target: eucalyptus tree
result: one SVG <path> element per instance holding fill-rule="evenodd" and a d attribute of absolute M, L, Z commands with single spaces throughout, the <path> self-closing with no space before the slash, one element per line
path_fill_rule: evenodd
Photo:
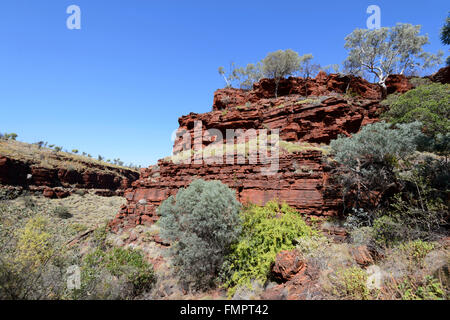
<path fill-rule="evenodd" d="M 278 89 L 280 80 L 290 75 L 292 75 L 300 69 L 301 59 L 298 53 L 292 50 L 289 49 L 285 50 L 279 50 L 268 54 L 262 61 L 262 73 L 264 77 L 270 78 L 275 80 L 275 97 L 279 96 L 278 95 Z"/>
<path fill-rule="evenodd" d="M 316 74 L 321 69 L 320 65 L 312 62 L 314 58 L 312 54 L 306 54 L 300 57 L 300 65 L 298 71 L 301 76 L 306 80 L 307 80 Z M 306 97 L 308 95 L 307 86 L 307 81 L 305 81 L 305 93 Z"/>
<path fill-rule="evenodd" d="M 320 65 L 312 62 L 314 58 L 312 54 L 306 54 L 300 57 L 300 63 L 299 70 L 298 70 L 300 74 L 303 78 L 308 79 L 313 76 L 321 69 Z"/>
<path fill-rule="evenodd" d="M 241 89 L 245 89 L 249 90 L 252 89 L 254 83 L 259 81 L 263 77 L 262 70 L 262 66 L 261 62 L 255 63 L 257 64 L 250 63 L 245 67 L 246 68 L 242 67 L 235 69 L 236 78 L 239 82 L 239 85 Z"/>
<path fill-rule="evenodd" d="M 446 22 L 444 26 L 442 27 L 441 32 L 440 38 L 443 44 L 448 45 L 450 45 L 450 15 L 449 15 L 446 20 Z M 449 65 L 450 67 L 450 56 L 449 56 L 446 61 L 448 67 Z"/>
<path fill-rule="evenodd" d="M 346 38 L 345 48 L 349 50 L 349 54 L 346 62 L 358 71 L 373 74 L 378 80 L 378 84 L 382 87 L 383 98 L 387 93 L 387 88 L 385 83 L 389 75 L 396 73 L 403 74 L 407 71 L 430 68 L 440 63 L 443 52 L 441 51 L 435 55 L 424 51 L 423 46 L 429 43 L 429 39 L 428 35 L 420 35 L 421 25 L 399 24 L 390 28 L 386 27 L 372 30 L 364 29 L 356 29 L 350 34 Z"/>

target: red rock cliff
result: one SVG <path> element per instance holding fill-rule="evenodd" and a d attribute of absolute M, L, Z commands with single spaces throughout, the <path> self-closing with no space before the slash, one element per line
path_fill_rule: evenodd
<path fill-rule="evenodd" d="M 281 82 L 279 98 L 273 98 L 274 85 L 272 80 L 264 79 L 255 85 L 253 90 L 222 89 L 215 92 L 212 112 L 201 114 L 192 113 L 179 119 L 180 126 L 178 132 L 191 137 L 194 142 L 194 126 L 200 122 L 202 130 L 215 129 L 223 133 L 223 139 L 226 140 L 226 129 L 280 129 L 280 139 L 293 142 L 322 143 L 327 144 L 340 134 L 349 135 L 358 132 L 363 125 L 377 121 L 380 108 L 379 101 L 381 93 L 377 85 L 371 84 L 360 78 L 320 73 L 315 79 L 290 78 Z M 329 183 L 329 169 L 323 162 L 323 155 L 320 149 L 306 150 L 294 153 L 281 153 L 279 160 L 279 169 L 274 176 L 261 175 L 262 164 L 217 164 L 177 164 L 161 159 L 157 165 L 141 170 L 140 178 L 124 193 L 128 203 L 121 210 L 110 226 L 114 229 L 155 222 L 158 218 L 156 210 L 160 203 L 170 196 L 176 194 L 179 188 L 188 186 L 194 179 L 201 178 L 205 180 L 220 180 L 235 190 L 238 201 L 262 204 L 273 199 L 285 201 L 303 214 L 314 215 L 337 215 L 340 207 L 340 199 Z M 412 88 L 407 79 L 401 76 L 390 76 L 388 83 L 388 92 L 404 92 Z M 206 146 L 217 139 L 212 136 L 205 135 L 198 144 L 190 146 L 193 151 Z M 187 149 L 181 134 L 174 144 L 174 153 Z M 307 91 L 309 97 L 303 97 Z"/>

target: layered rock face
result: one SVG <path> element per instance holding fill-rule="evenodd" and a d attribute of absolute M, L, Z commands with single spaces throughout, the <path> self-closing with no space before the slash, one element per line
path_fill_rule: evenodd
<path fill-rule="evenodd" d="M 261 174 L 261 169 L 268 166 L 264 164 L 237 164 L 233 165 L 223 164 L 177 164 L 160 160 L 157 165 L 142 169 L 140 179 L 133 183 L 133 188 L 127 190 L 125 194 L 128 204 L 122 207 L 120 212 L 110 226 L 116 229 L 123 226 L 130 227 L 138 224 L 155 222 L 158 218 L 156 210 L 162 201 L 177 193 L 179 188 L 186 187 L 195 179 L 214 180 L 219 180 L 235 190 L 237 199 L 242 203 L 248 203 L 265 204 L 268 200 L 278 199 L 286 202 L 305 214 L 326 215 L 333 215 L 337 213 L 340 202 L 337 196 L 323 197 L 327 187 L 328 176 L 321 160 L 322 156 L 321 151 L 307 150 L 293 154 L 282 154 L 279 158 L 279 167 L 275 175 L 267 175 Z"/>
<path fill-rule="evenodd" d="M 381 92 L 377 85 L 371 84 L 360 78 L 320 73 L 315 79 L 288 78 L 280 83 L 279 98 L 274 98 L 274 80 L 263 79 L 250 91 L 235 89 L 222 89 L 215 92 L 212 112 L 201 114 L 192 113 L 179 119 L 179 127 L 173 149 L 175 154 L 188 151 L 190 156 L 214 143 L 227 143 L 227 130 L 267 130 L 269 135 L 275 129 L 279 130 L 279 139 L 293 143 L 306 143 L 316 146 L 327 144 L 341 134 L 348 136 L 359 131 L 361 126 L 377 121 L 381 107 L 379 103 Z M 263 205 L 268 201 L 275 199 L 286 202 L 303 214 L 322 216 L 338 214 L 341 205 L 339 196 L 329 182 L 329 169 L 324 163 L 321 148 L 305 148 L 292 152 L 281 152 L 279 156 L 279 167 L 274 175 L 263 175 L 262 171 L 268 164 L 250 163 L 248 158 L 245 163 L 209 163 L 204 160 L 198 163 L 174 163 L 167 159 L 159 161 L 157 165 L 141 170 L 141 175 L 124 194 L 127 202 L 110 226 L 115 230 L 124 227 L 132 227 L 137 224 L 152 223 L 158 219 L 156 208 L 168 197 L 176 194 L 179 188 L 188 186 L 194 179 L 219 180 L 235 190 L 237 198 L 242 203 L 250 202 Z M 404 92 L 412 88 L 407 79 L 402 76 L 392 76 L 387 83 L 389 92 Z M 200 139 L 195 135 L 198 131 L 202 132 Z"/>
<path fill-rule="evenodd" d="M 173 149 L 174 153 L 186 150 L 186 133 L 190 136 L 190 142 L 195 140 L 194 130 L 199 129 L 203 131 L 214 130 L 211 134 L 204 135 L 201 143 L 191 144 L 193 150 L 205 147 L 217 140 L 217 131 L 220 131 L 225 144 L 227 136 L 226 129 L 239 129 L 246 130 L 253 129 L 280 130 L 280 139 L 293 142 L 328 143 L 340 134 L 348 136 L 359 131 L 361 126 L 377 121 L 380 108 L 379 102 L 381 95 L 381 91 L 378 85 L 370 83 L 358 77 L 320 74 L 314 79 L 291 78 L 280 81 L 279 98 L 274 98 L 275 82 L 270 79 L 264 79 L 254 85 L 254 90 L 246 91 L 239 89 L 220 89 L 215 92 L 212 112 L 201 114 L 192 113 L 179 118 L 179 127 Z M 404 76 L 395 75 L 389 77 L 387 81 L 388 93 L 404 93 L 413 87 Z M 304 96 L 306 91 L 309 96 Z"/>
<path fill-rule="evenodd" d="M 349 94 L 358 96 L 364 99 L 375 100 L 380 100 L 382 94 L 380 88 L 377 84 L 372 84 L 361 78 L 347 75 L 332 74 L 328 75 L 321 71 L 316 78 L 304 80 L 303 78 L 291 77 L 287 79 L 281 79 L 278 90 L 278 97 L 293 95 L 306 96 L 324 96 L 332 94 Z M 257 103 L 264 99 L 269 99 L 275 97 L 275 83 L 273 79 L 263 79 L 255 84 L 253 90 L 248 91 L 234 88 L 220 89 L 215 92 L 213 106 L 213 110 L 231 109 L 239 106 L 243 106 L 247 103 Z M 389 94 L 396 92 L 403 93 L 413 88 L 407 78 L 401 75 L 390 75 L 386 82 Z"/>
<path fill-rule="evenodd" d="M 40 166 L 33 163 L 12 158 L 5 156 L 0 156 L 0 185 L 17 186 L 35 192 L 35 191 L 42 192 L 44 196 L 51 198 L 60 198 L 68 196 L 76 189 L 97 189 L 96 193 L 100 195 L 121 195 L 125 189 L 129 188 L 132 182 L 136 180 L 139 176 L 137 172 L 130 170 L 118 168 L 106 168 L 93 164 L 89 164 L 90 167 L 85 168 L 81 170 L 73 168 L 52 168 Z"/>
<path fill-rule="evenodd" d="M 279 135 L 281 140 L 296 142 L 322 143 L 327 144 L 341 134 L 347 136 L 358 131 L 361 126 L 378 120 L 379 104 L 377 100 L 370 100 L 357 97 L 344 97 L 340 95 L 304 98 L 297 95 L 282 97 L 274 101 L 270 99 L 263 99 L 256 103 L 242 108 L 236 108 L 225 111 L 215 111 L 203 114 L 192 114 L 179 118 L 180 126 L 177 135 L 177 139 L 174 144 L 174 153 L 186 150 L 185 135 L 189 135 L 193 150 L 206 147 L 211 143 L 217 141 L 217 130 L 220 131 L 223 144 L 227 142 L 227 129 L 242 130 L 253 129 L 257 130 L 266 129 L 269 133 L 275 129 L 280 130 Z M 195 130 L 200 130 L 206 133 L 202 138 L 201 144 L 195 142 Z M 210 134 L 209 130 L 214 130 Z"/>

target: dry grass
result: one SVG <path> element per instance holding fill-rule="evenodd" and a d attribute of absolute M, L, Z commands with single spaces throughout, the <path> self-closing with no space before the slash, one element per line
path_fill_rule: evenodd
<path fill-rule="evenodd" d="M 305 105 L 312 104 L 310 105 L 320 104 L 322 100 L 319 98 L 305 98 L 307 99 L 303 99 L 296 102 L 295 105 Z"/>
<path fill-rule="evenodd" d="M 328 155 L 330 152 L 330 147 L 325 145 L 312 144 L 307 142 L 294 142 L 296 143 L 280 140 L 280 148 L 285 151 L 289 153 L 298 153 L 304 151 L 316 150 L 321 152 L 325 155 Z"/>
<path fill-rule="evenodd" d="M 4 204 L 19 211 L 32 208 L 48 219 L 54 228 L 54 232 L 59 234 L 67 240 L 85 231 L 105 224 L 105 222 L 111 220 L 118 213 L 120 206 L 126 202 L 123 197 L 103 197 L 88 193 L 87 195 L 81 196 L 75 194 L 63 199 L 50 199 L 40 196 L 22 196 L 13 200 L 3 201 Z M 60 208 L 66 208 L 72 217 L 63 219 L 55 213 Z M 9 218 L 14 220 L 14 217 Z"/>
<path fill-rule="evenodd" d="M 120 169 L 137 171 L 128 167 L 120 166 L 80 155 L 64 152 L 63 151 L 57 152 L 53 149 L 41 147 L 41 148 L 34 144 L 30 144 L 18 141 L 10 140 L 0 140 L 0 155 L 3 155 L 13 159 L 31 163 L 36 166 L 48 168 L 63 168 L 83 171 L 89 168 L 92 170 L 116 172 Z"/>
<path fill-rule="evenodd" d="M 323 155 L 328 155 L 331 150 L 329 146 L 309 143 L 307 142 L 289 142 L 281 140 L 273 135 L 267 135 L 267 141 L 266 145 L 268 151 L 272 147 L 278 147 L 280 153 L 285 152 L 291 154 L 314 150 L 322 152 Z M 217 157 L 219 159 L 227 154 L 227 143 L 222 144 L 212 144 L 200 150 L 195 151 L 191 149 L 182 151 L 172 156 L 167 157 L 163 159 L 166 162 L 181 163 L 191 158 L 193 159 L 202 152 L 202 159 L 214 158 Z M 258 138 L 252 138 L 245 142 L 233 144 L 233 153 L 236 155 L 248 157 L 252 153 L 257 152 L 260 142 Z"/>

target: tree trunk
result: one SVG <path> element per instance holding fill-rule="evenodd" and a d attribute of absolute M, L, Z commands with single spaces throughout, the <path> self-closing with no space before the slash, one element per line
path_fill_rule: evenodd
<path fill-rule="evenodd" d="M 278 93 L 279 79 L 276 79 L 275 82 L 275 98 L 279 97 L 278 96 Z"/>
<path fill-rule="evenodd" d="M 379 84 L 381 88 L 381 94 L 382 94 L 381 98 L 384 99 L 387 97 L 387 87 L 385 83 L 385 81 L 380 81 Z"/>
<path fill-rule="evenodd" d="M 304 89 L 305 87 L 305 97 L 308 97 L 308 86 L 307 82 L 309 77 L 306 77 L 305 82 Z"/>

